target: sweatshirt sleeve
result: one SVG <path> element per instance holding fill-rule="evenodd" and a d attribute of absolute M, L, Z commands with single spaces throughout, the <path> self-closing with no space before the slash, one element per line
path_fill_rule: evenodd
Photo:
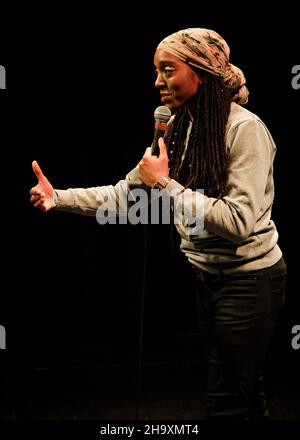
<path fill-rule="evenodd" d="M 189 204 L 194 203 L 203 204 L 204 229 L 211 233 L 218 235 L 232 242 L 241 243 L 247 239 L 255 230 L 256 221 L 269 209 L 273 201 L 273 162 L 275 151 L 275 145 L 267 129 L 259 119 L 249 119 L 232 128 L 228 135 L 229 149 L 229 176 L 225 196 L 219 200 L 206 196 L 202 193 L 193 191 L 189 189 L 184 190 L 183 186 L 173 180 L 168 184 L 168 190 L 175 194 L 175 199 L 185 194 L 183 204 Z M 194 207 L 194 212 L 198 211 Z"/>
<path fill-rule="evenodd" d="M 70 188 L 66 190 L 56 189 L 55 190 L 57 194 L 57 203 L 56 210 L 91 216 L 96 216 L 97 211 L 102 209 L 110 211 L 112 213 L 122 214 L 127 212 L 128 204 L 128 200 L 133 199 L 133 197 L 130 198 L 130 192 L 135 188 L 143 188 L 145 187 L 138 176 L 138 167 L 135 167 L 132 171 L 127 174 L 126 179 L 120 180 L 117 184 L 104 186 L 85 188 Z"/>

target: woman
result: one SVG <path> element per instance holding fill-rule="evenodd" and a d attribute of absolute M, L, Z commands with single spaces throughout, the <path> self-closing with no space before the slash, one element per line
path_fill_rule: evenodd
<path fill-rule="evenodd" d="M 155 86 L 159 89 L 162 103 L 173 111 L 165 139 L 159 139 L 160 156 L 154 156 L 149 147 L 136 168 L 115 186 L 82 189 L 54 190 L 34 161 L 32 166 L 40 183 L 31 189 L 31 201 L 37 209 L 44 211 L 54 208 L 93 216 L 109 197 L 118 199 L 124 188 L 127 192 L 139 187 L 164 189 L 175 201 L 184 194 L 186 201 L 200 200 L 204 208 L 204 230 L 194 235 L 184 223 L 176 225 L 181 237 L 181 248 L 197 274 L 198 317 L 209 359 L 209 371 L 207 397 L 207 414 L 209 418 L 253 419 L 268 416 L 263 386 L 262 369 L 271 334 L 284 300 L 286 269 L 282 253 L 277 243 L 278 235 L 275 225 L 271 218 L 271 210 L 274 197 L 273 164 L 276 147 L 268 130 L 260 118 L 242 107 L 249 100 L 243 72 L 229 62 L 229 47 L 222 37 L 214 31 L 201 28 L 189 28 L 175 33 L 162 40 L 157 47 L 154 58 L 157 75 Z"/>

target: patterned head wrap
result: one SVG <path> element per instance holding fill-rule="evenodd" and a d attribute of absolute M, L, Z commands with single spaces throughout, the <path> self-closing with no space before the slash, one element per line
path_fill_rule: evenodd
<path fill-rule="evenodd" d="M 246 81 L 242 70 L 230 63 L 229 60 L 230 48 L 224 39 L 218 34 L 212 30 L 201 28 L 188 28 L 172 34 L 163 39 L 158 45 L 156 49 L 161 49 L 172 54 L 186 63 L 193 66 L 206 71 L 216 76 L 223 78 L 227 87 L 233 93 L 232 100 L 240 104 L 247 104 L 249 92 L 245 85 Z"/>

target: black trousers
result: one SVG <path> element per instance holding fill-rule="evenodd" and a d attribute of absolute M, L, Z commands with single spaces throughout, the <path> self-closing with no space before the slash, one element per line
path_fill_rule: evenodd
<path fill-rule="evenodd" d="M 285 298 L 286 266 L 283 257 L 279 262 L 269 268 L 238 274 L 217 276 L 197 271 L 198 277 L 196 284 L 197 294 L 198 319 L 209 363 L 208 387 L 207 392 L 207 418 L 254 419 L 258 417 L 268 417 L 268 412 L 263 387 L 262 368 L 272 332 Z"/>

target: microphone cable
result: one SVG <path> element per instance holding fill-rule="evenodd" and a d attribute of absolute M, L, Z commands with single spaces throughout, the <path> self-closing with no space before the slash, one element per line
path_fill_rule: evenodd
<path fill-rule="evenodd" d="M 137 375 L 136 392 L 135 415 L 135 420 L 139 420 L 139 414 L 140 404 L 142 393 L 142 377 L 143 361 L 144 339 L 144 313 L 145 297 L 147 282 L 148 253 L 148 225 L 144 223 L 144 255 L 143 266 L 142 287 L 140 301 L 140 309 L 139 332 L 139 339 L 138 358 Z"/>
<path fill-rule="evenodd" d="M 137 385 L 136 386 L 136 398 L 135 419 L 138 420 L 139 416 L 139 409 L 142 392 L 142 373 L 143 361 L 144 339 L 144 310 L 145 296 L 147 281 L 148 252 L 148 238 L 147 240 L 148 233 L 147 222 L 144 225 L 144 251 L 143 270 L 142 287 L 140 303 L 139 342 L 138 357 Z M 171 110 L 165 106 L 160 106 L 155 109 L 154 116 L 155 121 L 154 136 L 152 143 L 152 152 L 159 157 L 159 150 L 158 141 L 159 137 L 164 137 L 167 126 L 167 124 L 171 117 Z"/>

